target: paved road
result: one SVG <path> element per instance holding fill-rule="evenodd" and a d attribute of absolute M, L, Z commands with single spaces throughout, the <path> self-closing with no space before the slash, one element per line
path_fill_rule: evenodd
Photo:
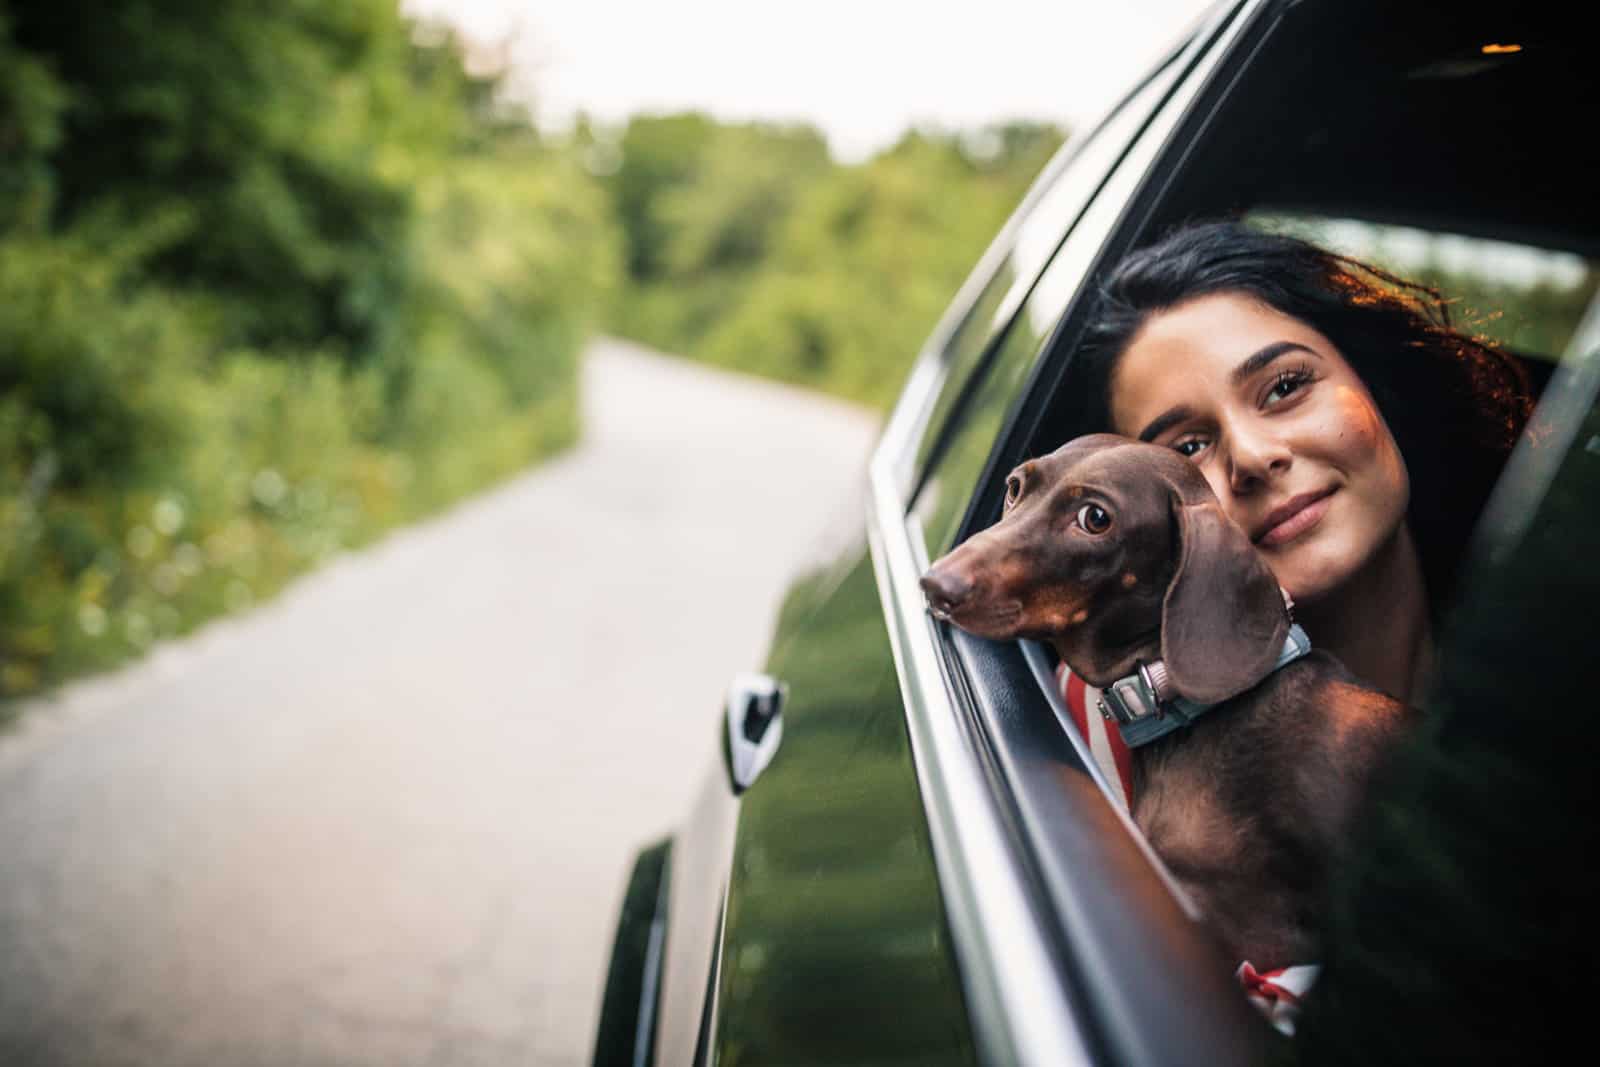
<path fill-rule="evenodd" d="M 578 1064 L 588 1059 L 612 923 L 633 845 L 672 826 L 712 758 L 717 702 L 729 676 L 759 663 L 775 602 L 793 568 L 849 527 L 874 423 L 857 411 L 797 391 L 714 373 L 609 341 L 592 348 L 585 371 L 587 438 L 568 456 L 298 583 L 271 605 L 167 647 L 134 668 L 71 688 L 0 740 L 0 1063 L 108 1066 Z"/>

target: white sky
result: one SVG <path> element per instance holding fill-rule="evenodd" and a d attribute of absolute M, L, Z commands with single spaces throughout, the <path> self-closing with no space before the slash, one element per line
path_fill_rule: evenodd
<path fill-rule="evenodd" d="M 1210 0 L 988 0 L 956 4 L 941 0 L 820 0 L 789 6 L 722 0 L 670 0 L 666 3 L 607 0 L 403 0 L 409 13 L 448 19 L 474 41 L 508 47 L 517 81 L 530 91 L 541 124 L 563 127 L 580 108 L 601 121 L 621 120 L 634 113 L 700 109 L 725 119 L 805 120 L 822 128 L 841 157 L 858 159 L 893 141 L 911 124 L 969 127 L 1010 118 L 1050 119 L 1081 127 L 1099 115 L 1210 4 Z"/>

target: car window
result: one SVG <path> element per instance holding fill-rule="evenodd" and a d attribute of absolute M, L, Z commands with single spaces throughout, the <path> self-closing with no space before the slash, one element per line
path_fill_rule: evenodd
<path fill-rule="evenodd" d="M 947 367 L 945 379 L 928 420 L 930 431 L 923 437 L 913 469 L 920 478 L 939 443 L 941 429 L 971 387 L 976 372 L 1037 278 L 1125 148 L 1172 85 L 1180 66 L 1175 52 L 1079 143 L 1066 145 L 1062 161 L 1026 199 L 1011 230 L 1009 247 L 941 351 L 941 360 Z"/>
<path fill-rule="evenodd" d="M 1539 511 L 1556 509 L 1559 521 L 1568 524 L 1589 522 L 1600 493 L 1600 410 L 1595 401 L 1600 392 L 1600 294 L 1594 295 L 1563 354 L 1560 369 L 1534 415 L 1485 511 L 1476 554 L 1489 566 L 1500 564 L 1521 547 L 1534 523 L 1550 519 Z M 1593 566 L 1584 569 L 1592 576 Z"/>
<path fill-rule="evenodd" d="M 1553 362 L 1569 344 L 1588 304 L 1600 287 L 1600 260 L 1575 252 L 1424 228 L 1296 212 L 1276 212 L 1263 209 L 1250 212 L 1245 220 L 1270 231 L 1295 235 L 1396 274 L 1437 288 L 1453 299 L 1452 321 L 1469 331 L 1487 337 L 1523 357 Z"/>

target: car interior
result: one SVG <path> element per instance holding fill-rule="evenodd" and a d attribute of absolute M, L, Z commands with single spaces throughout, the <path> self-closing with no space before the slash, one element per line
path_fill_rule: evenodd
<path fill-rule="evenodd" d="M 1592 210 L 1598 146 L 1580 118 L 1592 100 L 1593 77 L 1581 34 L 1562 34 L 1560 20 L 1535 5 L 1464 4 L 1438 8 L 1365 1 L 1335 5 L 1285 4 L 1255 39 L 1272 45 L 1207 85 L 1118 221 L 1089 275 L 1101 269 L 1184 221 L 1222 217 L 1298 234 L 1457 296 L 1463 328 L 1487 337 L 1522 361 L 1535 395 L 1547 385 L 1600 286 L 1600 214 Z M 1094 995 L 1081 970 L 1088 967 L 1155 1005 L 1177 997 L 1211 965 L 1179 930 L 1162 895 L 1162 871 L 1129 822 L 1084 796 L 1084 789 L 1109 789 L 1085 745 L 1064 718 L 1054 688 L 1053 653 L 1030 641 L 1004 651 L 952 628 L 947 652 L 965 678 L 998 792 L 1006 796 L 1075 963 L 1063 978 Z M 1078 297 L 1052 329 L 1019 402 L 1008 405 L 1002 424 L 983 430 L 994 441 L 965 513 L 940 527 L 923 506 L 931 558 L 1000 517 L 1006 471 L 1085 432 L 1083 406 L 1075 400 L 1072 354 L 1082 335 L 1090 301 Z M 1154 1009 L 1137 1023 L 1158 1044 L 1168 1022 Z M 1005 337 L 994 342 L 991 366 L 1003 365 Z M 1062 766 L 1081 768 L 1085 775 L 1062 775 Z M 977 408 L 980 388 L 962 401 Z"/>

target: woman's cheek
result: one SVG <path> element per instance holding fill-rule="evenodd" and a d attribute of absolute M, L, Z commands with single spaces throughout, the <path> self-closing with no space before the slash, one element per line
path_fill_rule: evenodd
<path fill-rule="evenodd" d="M 1388 429 L 1370 396 L 1361 389 L 1344 384 L 1335 391 L 1335 402 L 1331 413 L 1336 425 L 1330 428 L 1344 453 L 1355 459 L 1376 456 L 1385 440 L 1389 437 Z"/>
<path fill-rule="evenodd" d="M 1403 458 L 1390 430 L 1369 393 L 1364 389 L 1346 386 L 1339 391 L 1347 444 L 1346 450 L 1353 469 L 1366 469 L 1376 482 L 1374 488 L 1385 500 L 1387 514 L 1397 522 L 1404 515 L 1409 501 L 1409 480 Z"/>
<path fill-rule="evenodd" d="M 1333 460 L 1347 480 L 1346 520 L 1335 541 L 1341 543 L 1339 573 L 1326 577 L 1335 585 L 1365 563 L 1404 523 L 1409 503 L 1409 481 L 1405 464 L 1390 430 L 1370 396 L 1362 387 L 1342 386 L 1336 393 L 1337 428 L 1332 431 L 1338 444 Z"/>

